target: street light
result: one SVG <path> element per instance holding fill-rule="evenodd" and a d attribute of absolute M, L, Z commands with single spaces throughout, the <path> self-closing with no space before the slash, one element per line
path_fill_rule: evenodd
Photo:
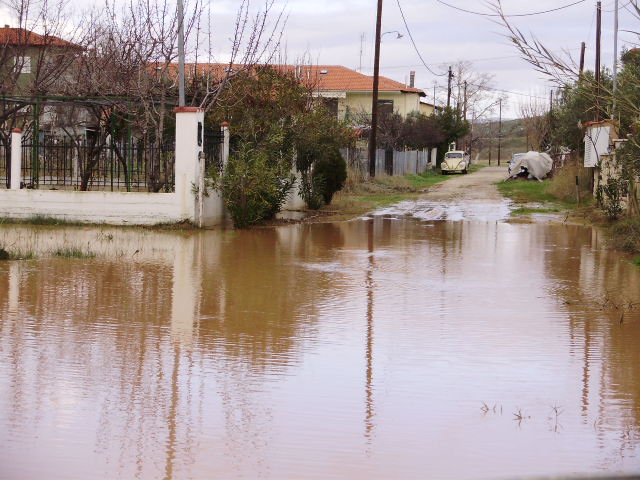
<path fill-rule="evenodd" d="M 397 34 L 396 39 L 399 39 L 403 37 L 405 35 L 402 35 L 399 31 L 395 30 L 396 31 L 388 31 L 381 34 L 381 40 L 384 35 L 392 33 L 396 33 Z"/>

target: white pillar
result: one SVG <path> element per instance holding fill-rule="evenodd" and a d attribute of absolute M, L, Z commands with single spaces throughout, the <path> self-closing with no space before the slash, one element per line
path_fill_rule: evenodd
<path fill-rule="evenodd" d="M 20 190 L 21 176 L 22 136 L 22 131 L 19 129 L 13 129 L 11 136 L 11 168 L 10 189 L 15 190 Z"/>
<path fill-rule="evenodd" d="M 223 170 L 225 169 L 228 161 L 229 156 L 230 138 L 230 134 L 229 125 L 227 122 L 223 122 L 221 125 L 223 135 L 222 156 L 222 166 Z"/>
<path fill-rule="evenodd" d="M 174 111 L 176 115 L 175 188 L 176 199 L 179 204 L 181 216 L 193 222 L 197 222 L 197 211 L 196 196 L 193 189 L 199 185 L 199 154 L 203 151 L 204 135 L 204 110 L 197 107 L 177 107 Z"/>

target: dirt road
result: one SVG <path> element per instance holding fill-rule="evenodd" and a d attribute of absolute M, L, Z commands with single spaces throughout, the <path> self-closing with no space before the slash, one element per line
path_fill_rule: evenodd
<path fill-rule="evenodd" d="M 495 183 L 505 179 L 507 176 L 507 171 L 506 167 L 496 167 L 492 166 L 483 168 L 474 173 L 463 175 L 458 175 L 432 187 L 425 193 L 424 199 L 435 201 L 460 201 L 465 200 L 472 201 L 494 202 L 501 203 L 503 198 L 498 191 Z"/>
<path fill-rule="evenodd" d="M 474 173 L 463 175 L 458 175 L 432 187 L 417 200 L 406 201 L 374 211 L 369 215 L 374 216 L 404 217 L 409 216 L 423 220 L 448 220 L 459 221 L 463 220 L 492 221 L 503 220 L 509 216 L 511 202 L 503 198 L 498 191 L 495 183 L 505 179 L 507 175 L 506 167 L 486 167 Z"/>

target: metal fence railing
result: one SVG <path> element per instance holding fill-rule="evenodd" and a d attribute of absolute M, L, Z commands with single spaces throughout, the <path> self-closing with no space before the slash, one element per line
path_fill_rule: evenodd
<path fill-rule="evenodd" d="M 9 188 L 9 180 L 10 158 L 10 152 L 11 148 L 10 139 L 7 145 L 0 143 L 0 189 Z"/>
<path fill-rule="evenodd" d="M 22 182 L 26 188 L 88 190 L 169 192 L 174 190 L 175 176 L 175 144 L 155 145 L 132 139 L 127 141 L 111 142 L 99 146 L 83 137 L 77 138 L 48 136 L 38 142 L 31 138 L 24 138 L 22 144 Z"/>
<path fill-rule="evenodd" d="M 175 190 L 175 144 L 173 140 L 162 145 L 154 144 L 133 138 L 120 141 L 108 141 L 101 146 L 85 136 L 76 137 L 47 135 L 26 135 L 22 138 L 21 187 L 35 189 L 122 191 L 171 192 Z M 220 129 L 204 129 L 203 146 L 207 170 L 212 167 L 222 169 L 222 145 L 225 137 Z M 0 188 L 8 188 L 11 146 L 0 143 Z"/>
<path fill-rule="evenodd" d="M 390 150 L 376 149 L 376 164 L 375 168 L 376 176 L 385 174 L 390 175 L 397 175 L 418 174 L 424 172 L 428 167 L 431 155 L 428 150 L 396 151 Z M 355 149 L 341 149 L 340 151 L 349 169 L 361 178 L 367 178 L 369 174 L 369 169 L 368 150 L 363 148 Z"/>
<path fill-rule="evenodd" d="M 218 129 L 205 129 L 204 136 L 203 152 L 205 156 L 205 167 L 208 171 L 214 164 L 218 170 L 222 170 L 222 147 L 224 140 L 224 136 L 221 129 L 217 128 Z"/>

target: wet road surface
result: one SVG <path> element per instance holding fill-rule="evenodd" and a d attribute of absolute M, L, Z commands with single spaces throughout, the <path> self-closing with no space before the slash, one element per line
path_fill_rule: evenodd
<path fill-rule="evenodd" d="M 333 224 L 307 224 L 233 232 L 174 233 L 127 229 L 0 227 L 0 245 L 17 245 L 40 254 L 36 261 L 0 262 L 0 479 L 374 478 L 503 478 L 640 472 L 640 272 L 623 255 L 604 249 L 599 231 L 572 225 L 507 223 L 509 204 L 497 196 L 437 197 L 432 193 L 424 199 L 375 212 L 365 218 Z M 63 244 L 93 251 L 95 259 L 55 259 L 48 254 Z M 475 182 L 473 174 L 446 182 Z"/>

